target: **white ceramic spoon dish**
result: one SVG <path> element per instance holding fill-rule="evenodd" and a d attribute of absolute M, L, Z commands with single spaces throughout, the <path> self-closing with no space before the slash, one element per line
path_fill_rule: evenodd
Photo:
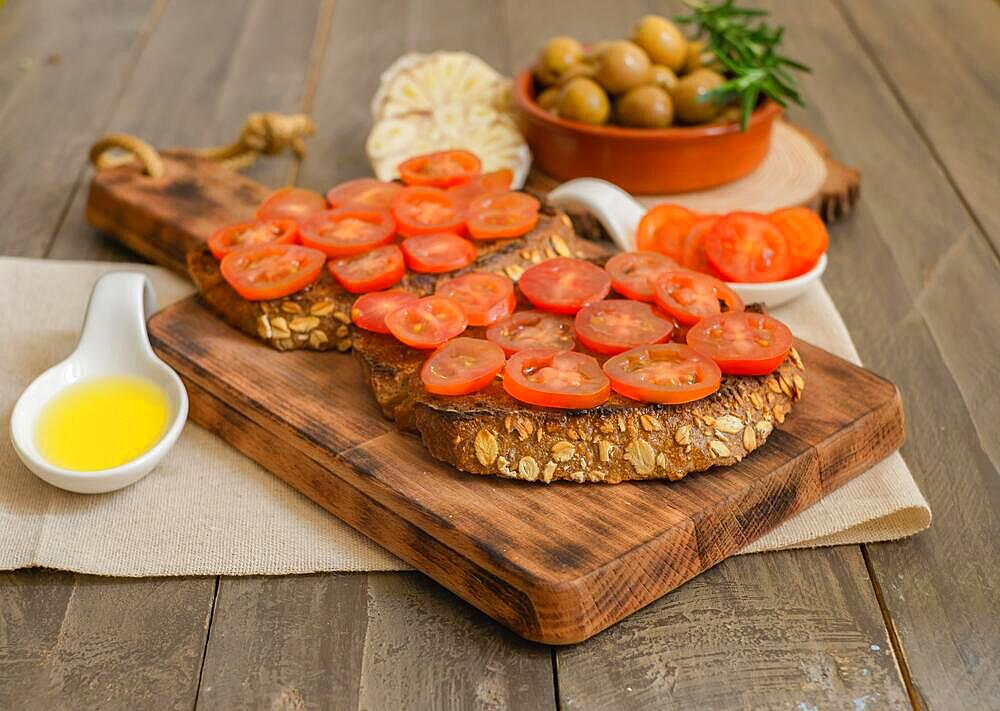
<path fill-rule="evenodd" d="M 77 347 L 69 357 L 45 371 L 26 388 L 16 403 L 11 416 L 10 435 L 18 456 L 31 471 L 50 484 L 76 493 L 103 493 L 125 487 L 139 480 L 154 468 L 176 441 L 187 418 L 188 400 L 186 391 L 178 375 L 154 354 L 147 336 L 146 319 L 156 308 L 155 292 L 147 277 L 140 273 L 119 272 L 104 275 L 96 282 L 90 298 L 82 332 Z M 154 446 L 136 458 L 117 467 L 96 471 L 76 471 L 53 466 L 41 456 L 35 443 L 35 427 L 41 411 L 64 388 L 85 379 L 106 376 L 136 376 L 150 381 L 166 394 L 170 409 L 166 432 Z"/>
<path fill-rule="evenodd" d="M 555 206 L 565 210 L 589 212 L 597 218 L 619 248 L 626 252 L 636 250 L 635 236 L 638 224 L 647 210 L 629 194 L 610 182 L 593 178 L 579 178 L 564 183 L 550 193 L 547 199 Z M 775 307 L 793 300 L 802 294 L 809 286 L 820 278 L 827 265 L 827 257 L 824 253 L 813 268 L 800 276 L 776 282 L 748 283 L 727 283 L 746 303 L 764 302 L 768 307 Z"/>

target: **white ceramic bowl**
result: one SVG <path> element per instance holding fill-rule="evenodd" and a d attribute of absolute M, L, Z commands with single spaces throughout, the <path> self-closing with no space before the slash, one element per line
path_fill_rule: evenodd
<path fill-rule="evenodd" d="M 597 218 L 619 248 L 626 252 L 636 250 L 635 237 L 637 226 L 647 210 L 629 194 L 614 184 L 600 179 L 590 178 L 581 178 L 566 182 L 551 192 L 548 197 L 551 203 L 565 210 L 589 212 Z M 791 301 L 799 296 L 821 277 L 828 263 L 827 257 L 824 253 L 815 266 L 806 273 L 794 278 L 773 282 L 751 283 L 726 282 L 746 303 L 762 302 L 772 308 Z"/>

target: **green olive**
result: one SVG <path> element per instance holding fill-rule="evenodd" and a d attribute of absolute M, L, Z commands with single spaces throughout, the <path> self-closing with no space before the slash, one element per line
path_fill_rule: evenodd
<path fill-rule="evenodd" d="M 680 78 L 672 93 L 675 111 L 678 118 L 685 123 L 694 124 L 710 122 L 720 113 L 721 107 L 713 100 L 705 96 L 708 92 L 724 83 L 725 79 L 719 73 L 710 69 L 700 68 Z"/>
<path fill-rule="evenodd" d="M 539 62 L 539 65 L 556 77 L 561 77 L 569 67 L 581 61 L 583 54 L 583 49 L 579 42 L 573 38 L 565 36 L 558 36 L 550 39 L 543 48 Z"/>
<path fill-rule="evenodd" d="M 591 79 L 584 77 L 577 77 L 566 83 L 560 91 L 558 102 L 558 112 L 561 117 L 591 124 L 603 124 L 608 120 L 610 109 L 610 103 L 608 97 L 603 88 Z"/>
<path fill-rule="evenodd" d="M 587 46 L 584 51 L 583 61 L 590 64 L 596 64 L 599 59 L 601 54 L 605 49 L 613 43 L 609 41 L 599 41 Z"/>
<path fill-rule="evenodd" d="M 676 72 L 683 66 L 688 52 L 688 42 L 678 28 L 671 22 L 662 16 L 654 15 L 646 15 L 633 27 L 632 36 L 632 41 L 646 52 L 652 61 L 657 64 L 662 64 Z"/>
<path fill-rule="evenodd" d="M 742 116 L 742 112 L 739 106 L 732 105 L 724 107 L 711 123 L 716 124 L 723 124 L 740 123 Z"/>
<path fill-rule="evenodd" d="M 688 74 L 700 68 L 709 68 L 721 72 L 723 68 L 720 63 L 704 41 L 698 40 L 693 40 L 689 42 L 687 55 L 682 68 L 682 74 Z"/>
<path fill-rule="evenodd" d="M 649 83 L 653 85 L 658 86 L 670 92 L 676 85 L 678 78 L 676 74 L 669 68 L 660 64 L 654 64 L 651 68 L 649 79 Z"/>
<path fill-rule="evenodd" d="M 543 109 L 547 111 L 555 110 L 559 99 L 560 89 L 554 86 L 552 87 L 548 87 L 537 96 L 536 103 Z"/>
<path fill-rule="evenodd" d="M 673 114 L 673 103 L 668 93 L 659 86 L 643 85 L 630 90 L 617 101 L 616 106 L 618 120 L 622 125 L 643 128 L 664 128 L 672 124 Z"/>
<path fill-rule="evenodd" d="M 631 42 L 625 41 L 619 41 L 611 44 L 602 51 L 596 65 L 596 71 L 594 77 L 609 93 L 617 94 L 647 82 L 649 76 L 651 63 L 648 56 L 640 47 Z"/>
<path fill-rule="evenodd" d="M 559 78 L 559 83 L 564 83 L 572 79 L 580 76 L 587 77 L 592 77 L 595 71 L 593 65 L 583 61 L 581 61 L 569 66 L 562 74 Z"/>

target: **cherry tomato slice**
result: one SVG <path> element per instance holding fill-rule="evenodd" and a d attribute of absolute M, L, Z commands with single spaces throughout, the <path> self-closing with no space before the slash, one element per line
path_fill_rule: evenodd
<path fill-rule="evenodd" d="M 251 301 L 275 299 L 294 293 L 314 282 L 318 278 L 326 258 L 322 252 L 302 246 L 272 242 L 243 248 L 232 252 L 224 257 L 219 266 L 223 277 L 243 298 Z"/>
<path fill-rule="evenodd" d="M 726 311 L 744 311 L 744 305 L 739 296 L 723 282 L 709 275 L 682 269 L 664 271 L 654 285 L 657 304 L 683 325 L 692 325 L 703 317 L 717 314 L 724 311 L 720 302 L 724 303 Z"/>
<path fill-rule="evenodd" d="M 493 196 L 489 195 L 481 197 L 469 204 L 466 213 L 467 224 L 470 235 L 475 239 L 491 239 L 519 237 L 534 229 L 538 221 L 538 211 L 540 206 L 538 200 L 524 193 L 518 192 L 510 192 Z"/>
<path fill-rule="evenodd" d="M 383 290 L 396 284 L 401 280 L 405 273 L 403 254 L 398 246 L 390 243 L 364 253 L 338 259 L 329 263 L 329 270 L 336 280 L 349 292 L 357 294 Z"/>
<path fill-rule="evenodd" d="M 704 398 L 718 390 L 721 383 L 721 373 L 719 368 L 712 360 L 684 344 L 668 343 L 641 346 L 612 357 L 605 362 L 603 368 L 611 382 L 611 387 L 620 394 L 631 399 L 662 404 L 679 404 Z"/>
<path fill-rule="evenodd" d="M 794 207 L 773 212 L 767 217 L 782 233 L 788 242 L 790 261 L 788 278 L 800 275 L 810 270 L 828 248 L 829 237 L 826 226 L 816 213 L 804 207 Z"/>
<path fill-rule="evenodd" d="M 326 197 L 331 207 L 336 208 L 344 207 L 389 209 L 395 197 L 403 187 L 400 183 L 379 181 L 373 178 L 361 178 L 341 183 L 328 190 Z"/>
<path fill-rule="evenodd" d="M 476 257 L 476 250 L 471 242 L 452 233 L 437 233 L 411 237 L 403 241 L 401 247 L 408 267 L 415 272 L 426 273 L 441 273 L 457 270 L 473 262 Z"/>
<path fill-rule="evenodd" d="M 605 268 L 611 278 L 612 288 L 627 298 L 650 302 L 654 300 L 653 284 L 660 274 L 666 270 L 679 267 L 676 261 L 660 253 L 649 251 L 627 252 L 616 254 L 606 263 Z"/>
<path fill-rule="evenodd" d="M 411 304 L 405 305 L 389 313 L 385 318 L 385 324 L 391 334 L 405 344 L 418 349 L 430 349 L 439 346 L 463 332 L 469 323 L 460 305 L 450 298 L 435 295 L 422 298 Z"/>
<path fill-rule="evenodd" d="M 486 331 L 486 338 L 498 344 L 508 356 L 523 350 L 549 349 L 554 350 L 573 350 L 575 346 L 573 322 L 569 317 L 540 311 L 529 310 L 518 312 L 507 318 L 496 322 Z"/>
<path fill-rule="evenodd" d="M 361 295 L 354 303 L 351 310 L 351 318 L 353 323 L 360 328 L 383 334 L 390 334 L 389 330 L 385 323 L 385 319 L 388 314 L 404 306 L 413 305 L 419 298 L 408 292 L 400 290 L 372 292 Z"/>
<path fill-rule="evenodd" d="M 421 370 L 421 379 L 427 392 L 442 395 L 462 395 L 476 392 L 485 388 L 493 381 L 505 365 L 505 356 L 503 350 L 494 343 L 479 338 L 459 337 L 449 341 L 435 351 L 425 362 Z"/>
<path fill-rule="evenodd" d="M 581 307 L 605 298 L 610 291 L 611 279 L 606 271 L 588 262 L 574 258 L 556 257 L 532 266 L 523 273 L 518 283 L 523 294 L 536 308 L 559 313 L 575 314 Z"/>
<path fill-rule="evenodd" d="M 302 221 L 299 226 L 300 240 L 302 244 L 319 250 L 332 257 L 347 256 L 361 253 L 392 241 L 395 236 L 395 223 L 389 211 L 380 209 L 339 208 L 315 214 Z"/>
<path fill-rule="evenodd" d="M 460 304 L 468 319 L 469 324 L 475 326 L 487 326 L 512 314 L 516 306 L 516 298 L 512 281 L 501 275 L 485 272 L 473 272 L 438 284 L 434 293 L 453 299 Z"/>
<path fill-rule="evenodd" d="M 721 217 L 705 236 L 705 252 L 708 260 L 724 279 L 735 282 L 769 282 L 781 280 L 787 277 L 791 265 L 787 240 L 779 229 L 765 217 L 754 213 L 737 212 Z"/>
<path fill-rule="evenodd" d="M 658 251 L 675 259 L 679 259 L 680 253 L 680 244 L 686 231 L 686 226 L 698 216 L 691 211 L 678 205 L 670 204 L 661 204 L 648 211 L 641 220 L 637 229 L 636 238 L 637 249 L 641 251 Z"/>
<path fill-rule="evenodd" d="M 574 326 L 577 338 L 582 345 L 592 351 L 603 354 L 616 354 L 637 346 L 663 342 L 670 337 L 673 327 L 673 321 L 646 303 L 621 299 L 596 302 L 584 307 L 576 314 Z"/>
<path fill-rule="evenodd" d="M 451 232 L 462 235 L 466 232 L 464 216 L 453 197 L 443 190 L 431 187 L 406 187 L 399 192 L 393 202 L 392 212 L 397 222 L 397 231 L 405 237 L 442 232 Z"/>
<path fill-rule="evenodd" d="M 502 194 L 509 191 L 513 178 L 513 172 L 509 169 L 502 169 L 492 172 L 474 176 L 464 183 L 448 188 L 447 192 L 453 197 L 458 205 L 464 207 L 482 196 Z"/>
<path fill-rule="evenodd" d="M 327 209 L 326 199 L 318 193 L 310 190 L 292 187 L 287 187 L 278 190 L 271 194 L 259 207 L 255 216 L 257 220 L 282 219 L 292 219 L 300 221 L 309 216 Z"/>
<path fill-rule="evenodd" d="M 215 259 L 220 260 L 232 251 L 244 247 L 273 242 L 274 243 L 291 244 L 295 243 L 298 237 L 298 225 L 294 220 L 285 219 L 245 222 L 227 226 L 215 231 L 206 242 Z"/>
<path fill-rule="evenodd" d="M 681 258 L 681 264 L 688 269 L 717 276 L 717 272 L 708 259 L 705 252 L 705 234 L 712 228 L 719 218 L 715 215 L 696 219 L 688 226 L 687 233 L 684 237 Z"/>
<path fill-rule="evenodd" d="M 538 406 L 566 409 L 585 409 L 595 407 L 605 402 L 610 395 L 610 384 L 596 359 L 588 355 L 571 351 L 543 350 L 523 350 L 511 356 L 504 369 L 503 386 L 506 392 L 519 401 Z"/>
<path fill-rule="evenodd" d="M 449 150 L 414 157 L 405 161 L 398 166 L 401 179 L 408 185 L 429 186 L 443 188 L 463 183 L 481 172 L 481 161 L 473 153 L 463 150 Z"/>
<path fill-rule="evenodd" d="M 724 373 L 736 375 L 763 375 L 774 371 L 785 359 L 793 341 L 792 333 L 785 324 L 767 315 L 747 312 L 721 314 L 703 319 L 689 330 L 687 337 L 688 344 L 697 351 L 713 359 Z"/>

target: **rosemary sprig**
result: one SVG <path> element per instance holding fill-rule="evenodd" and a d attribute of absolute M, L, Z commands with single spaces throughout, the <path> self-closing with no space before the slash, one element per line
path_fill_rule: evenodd
<path fill-rule="evenodd" d="M 691 9 L 691 14 L 675 18 L 678 23 L 695 25 L 696 38 L 707 36 L 708 49 L 715 55 L 730 77 L 725 83 L 707 93 L 703 99 L 724 103 L 738 99 L 741 109 L 741 129 L 746 130 L 751 115 L 761 94 L 765 94 L 784 108 L 789 101 L 804 106 L 791 71 L 810 72 L 808 67 L 778 52 L 784 27 L 772 28 L 762 19 L 770 14 L 765 10 L 735 6 L 735 0 L 722 0 L 714 4 L 706 0 L 682 0 Z"/>

